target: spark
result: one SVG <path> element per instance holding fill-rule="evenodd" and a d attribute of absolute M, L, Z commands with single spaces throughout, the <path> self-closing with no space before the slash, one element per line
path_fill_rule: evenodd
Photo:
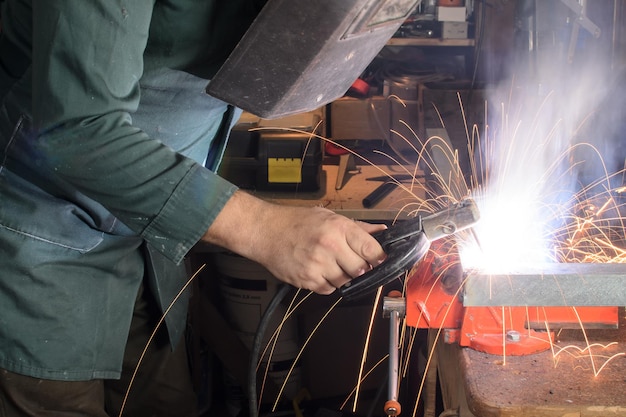
<path fill-rule="evenodd" d="M 617 254 L 623 253 L 613 241 L 623 237 L 623 224 L 618 200 L 625 187 L 612 185 L 623 176 L 623 168 L 616 171 L 603 160 L 602 152 L 593 144 L 580 141 L 577 135 L 586 128 L 585 123 L 591 123 L 593 112 L 583 113 L 581 103 L 565 103 L 555 91 L 544 96 L 526 93 L 515 99 L 512 86 L 506 101 L 499 101 L 499 118 L 486 116 L 484 135 L 468 139 L 474 188 L 470 191 L 480 207 L 481 219 L 475 230 L 481 245 L 466 245 L 461 252 L 464 267 L 486 269 L 552 262 L 615 262 Z M 597 180 L 585 182 L 589 166 L 595 166 L 601 174 Z M 565 100 L 576 94 L 567 94 Z"/>
<path fill-rule="evenodd" d="M 560 262 L 625 262 L 626 256 L 623 241 L 624 224 L 621 213 L 626 186 L 617 183 L 624 175 L 623 170 L 616 170 L 603 161 L 602 152 L 594 145 L 575 137 L 592 118 L 579 104 L 563 106 L 559 92 L 514 95 L 522 90 L 513 81 L 507 93 L 494 96 L 495 109 L 485 101 L 485 120 L 483 129 L 466 124 L 467 150 L 454 149 L 443 137 L 437 136 L 421 139 L 409 124 L 404 124 L 414 136 L 411 140 L 403 138 L 415 153 L 415 169 L 405 171 L 417 177 L 418 167 L 432 173 L 431 182 L 437 183 L 436 191 L 427 187 L 425 197 L 418 197 L 417 187 L 424 187 L 418 181 L 397 185 L 411 194 L 411 199 L 398 212 L 415 213 L 433 212 L 470 195 L 479 205 L 481 220 L 472 231 L 459 235 L 454 250 L 458 252 L 464 269 L 505 270 L 519 266 Z M 602 355 L 597 351 L 605 351 L 614 344 L 603 345 L 590 342 L 585 336 L 585 347 L 576 349 L 591 361 L 592 371 L 595 377 L 614 359 L 626 354 Z M 380 170 L 375 164 L 348 148 L 327 138 L 307 132 L 299 132 L 330 142 Z M 599 166 L 601 173 L 594 181 L 581 181 L 589 165 Z M 353 395 L 355 411 L 363 374 L 366 346 Z M 562 353 L 575 348 L 561 348 L 548 338 L 556 367 Z M 503 365 L 507 363 L 505 309 L 502 313 Z M 462 172 L 460 159 L 465 150 L 469 155 L 470 174 Z M 399 167 L 405 168 L 404 158 L 378 152 Z M 465 114 L 459 94 L 460 111 Z M 425 380 L 417 393 L 419 400 Z M 546 330 L 550 333 L 549 325 L 546 319 Z M 604 357 L 603 364 L 595 363 Z M 528 329 L 528 338 L 534 337 Z M 492 109 L 497 117 L 491 117 Z"/>
<path fill-rule="evenodd" d="M 377 314 L 382 292 L 382 287 L 379 287 L 376 293 L 375 299 L 372 310 L 371 315 L 368 326 L 361 362 L 359 368 L 359 372 L 355 389 L 354 402 L 352 412 L 356 413 L 359 395 L 361 383 L 363 379 L 363 372 L 365 367 L 365 363 L 367 358 L 367 353 L 369 349 L 369 344 L 371 336 L 375 318 Z"/>

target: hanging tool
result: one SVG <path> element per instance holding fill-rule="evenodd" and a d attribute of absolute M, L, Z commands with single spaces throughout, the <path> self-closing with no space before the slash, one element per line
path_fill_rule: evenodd
<path fill-rule="evenodd" d="M 374 235 L 387 254 L 387 257 L 383 263 L 341 287 L 340 292 L 345 299 L 353 299 L 364 295 L 379 287 L 402 277 L 425 255 L 429 248 L 431 242 L 453 234 L 470 227 L 479 220 L 479 212 L 474 200 L 467 198 L 427 217 L 418 216 L 399 222 L 387 229 Z"/>

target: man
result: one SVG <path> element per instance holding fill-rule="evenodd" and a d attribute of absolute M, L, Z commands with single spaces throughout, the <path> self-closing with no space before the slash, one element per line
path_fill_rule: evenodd
<path fill-rule="evenodd" d="M 0 44 L 0 408 L 6 416 L 118 415 L 127 382 L 152 326 L 186 281 L 180 266 L 187 253 L 199 241 L 218 245 L 262 264 L 281 281 L 326 295 L 385 259 L 381 246 L 369 234 L 383 227 L 349 220 L 321 208 L 282 207 L 257 199 L 214 174 L 238 111 L 203 92 L 208 81 L 260 8 L 254 1 L 168 0 L 91 0 L 5 0 L 2 6 L 2 34 Z M 124 415 L 194 415 L 187 379 L 172 376 L 185 360 L 181 334 L 184 327 L 185 303 L 167 315 L 167 331 L 156 341 L 130 396 Z"/>

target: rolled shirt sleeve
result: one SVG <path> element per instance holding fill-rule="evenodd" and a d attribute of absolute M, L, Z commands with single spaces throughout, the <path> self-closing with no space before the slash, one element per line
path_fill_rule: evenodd
<path fill-rule="evenodd" d="M 154 1 L 84 1 L 78 7 L 75 0 L 33 1 L 33 25 L 32 107 L 35 130 L 31 147 L 30 163 L 99 203 L 177 264 L 206 231 L 236 187 L 132 125 L 132 114 L 137 108 L 140 98 L 139 82 L 143 72 L 143 55 L 149 32 Z"/>

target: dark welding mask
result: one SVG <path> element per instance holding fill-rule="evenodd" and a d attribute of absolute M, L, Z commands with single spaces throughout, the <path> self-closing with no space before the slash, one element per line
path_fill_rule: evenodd
<path fill-rule="evenodd" d="M 342 96 L 365 69 L 421 0 L 268 0 L 266 4 L 224 64 L 207 87 L 207 93 L 263 118 L 271 119 L 308 111 L 318 108 Z"/>

